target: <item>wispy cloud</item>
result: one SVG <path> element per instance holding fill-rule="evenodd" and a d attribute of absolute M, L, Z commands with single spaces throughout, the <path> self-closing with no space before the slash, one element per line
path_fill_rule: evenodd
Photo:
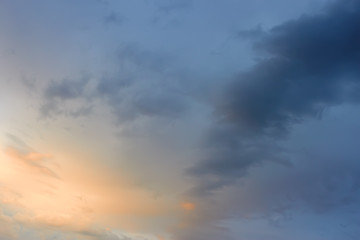
<path fill-rule="evenodd" d="M 9 147 L 5 149 L 5 152 L 8 157 L 13 160 L 27 171 L 33 172 L 39 174 L 60 179 L 60 177 L 52 170 L 49 167 L 45 166 L 46 162 L 46 160 L 51 158 L 51 155 L 47 154 L 43 154 L 35 152 L 30 152 L 24 153 L 15 148 Z"/>

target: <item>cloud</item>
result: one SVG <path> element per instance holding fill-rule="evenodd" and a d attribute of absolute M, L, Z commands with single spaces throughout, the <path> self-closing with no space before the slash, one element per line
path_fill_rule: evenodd
<path fill-rule="evenodd" d="M 9 133 L 7 134 L 6 135 L 8 139 L 11 143 L 10 144 L 14 146 L 18 149 L 22 151 L 22 152 L 31 151 L 31 147 L 26 143 L 22 140 L 16 136 L 12 134 Z"/>
<path fill-rule="evenodd" d="M 133 240 L 133 238 L 126 236 L 128 235 L 115 233 L 110 230 L 100 227 L 96 227 L 92 225 L 90 219 L 85 219 L 80 216 L 79 215 L 76 222 L 73 218 L 64 217 L 44 216 L 27 217 L 27 216 L 18 215 L 13 217 L 15 221 L 25 227 L 35 230 L 46 230 L 47 234 L 44 235 L 50 235 L 55 232 L 59 232 L 63 235 L 68 235 L 82 239 L 87 239 L 96 240 L 100 239 L 109 240 Z"/>
<path fill-rule="evenodd" d="M 233 240 L 236 238 L 231 237 L 229 233 L 229 229 L 225 227 L 221 227 L 214 225 L 210 224 L 208 225 L 185 226 L 181 226 L 173 230 L 175 236 L 174 240 L 188 240 L 192 239 L 203 240 L 209 240 L 222 239 Z"/>
<path fill-rule="evenodd" d="M 112 24 L 121 25 L 124 23 L 125 19 L 121 14 L 115 12 L 111 12 L 111 13 L 105 16 L 104 19 L 104 23 L 108 24 Z"/>
<path fill-rule="evenodd" d="M 185 113 L 188 108 L 188 100 L 189 96 L 185 94 L 185 86 L 180 83 L 181 79 L 177 76 L 171 66 L 171 59 L 165 56 L 149 51 L 142 50 L 135 45 L 129 44 L 120 48 L 117 54 L 116 66 L 116 70 L 105 73 L 97 79 L 91 79 L 88 75 L 78 79 L 65 79 L 58 81 L 54 81 L 47 85 L 43 92 L 43 103 L 40 109 L 40 115 L 44 118 L 55 118 L 61 116 L 78 117 L 83 116 L 87 116 L 92 113 L 94 104 L 99 103 L 110 107 L 111 110 L 118 122 L 128 122 L 143 117 L 152 117 L 179 118 Z"/>
<path fill-rule="evenodd" d="M 197 226 L 219 225 L 225 219 L 255 223 L 264 220 L 277 227 L 286 222 L 291 224 L 292 214 L 305 215 L 311 220 L 315 215 L 333 217 L 342 222 L 351 222 L 355 215 L 350 213 L 358 208 L 359 193 L 358 158 L 359 153 L 356 146 L 351 143 L 359 141 L 351 131 L 357 132 L 357 124 L 346 124 L 348 118 L 356 122 L 359 101 L 358 94 L 360 79 L 360 50 L 358 42 L 360 42 L 360 5 L 358 1 L 344 0 L 328 5 L 325 11 L 316 15 L 306 15 L 279 25 L 266 32 L 259 28 L 253 31 L 247 31 L 241 34 L 253 41 L 255 50 L 261 56 L 249 70 L 238 74 L 216 100 L 214 110 L 214 121 L 205 135 L 202 147 L 203 154 L 199 161 L 186 171 L 194 180 L 194 186 L 187 194 L 198 207 L 195 214 L 185 218 L 185 222 L 194 225 L 194 229 L 189 230 L 190 237 L 176 231 L 180 239 L 193 239 L 193 234 L 207 235 L 196 230 Z M 349 104 L 355 104 L 350 111 L 343 111 Z M 342 120 L 331 124 L 333 118 Z M 342 212 L 341 217 L 337 216 L 336 210 Z M 336 111 L 335 115 L 330 114 L 329 109 Z M 238 238 L 247 237 L 240 232 Z M 209 235 L 207 239 L 219 239 Z M 314 121 L 319 123 L 313 128 Z"/>
<path fill-rule="evenodd" d="M 9 240 L 16 239 L 16 233 L 14 227 L 13 222 L 11 218 L 3 214 L 0 207 L 0 238 L 3 240 Z"/>
<path fill-rule="evenodd" d="M 187 216 L 195 216 L 193 227 L 176 231 L 180 239 L 229 239 L 227 228 L 216 228 L 214 223 L 206 220 L 245 217 L 260 212 L 276 222 L 278 214 L 273 217 L 273 212 L 281 214 L 291 208 L 286 204 L 294 204 L 294 201 L 289 200 L 288 195 L 306 205 L 315 212 L 324 212 L 337 206 L 356 202 L 356 167 L 352 165 L 338 173 L 337 164 L 328 165 L 330 169 L 322 169 L 328 158 L 319 161 L 315 155 L 311 155 L 317 163 L 313 164 L 311 159 L 306 163 L 309 167 L 300 166 L 294 159 L 301 161 L 301 155 L 292 156 L 285 153 L 282 142 L 296 123 L 303 123 L 303 119 L 312 118 L 322 114 L 323 109 L 348 102 L 355 102 L 358 71 L 353 65 L 359 63 L 356 46 L 351 46 L 358 43 L 358 5 L 351 7 L 350 0 L 336 7 L 330 7 L 325 13 L 305 17 L 280 25 L 267 32 L 259 29 L 242 33 L 254 41 L 254 48 L 262 54 L 252 69 L 237 76 L 215 105 L 215 119 L 203 145 L 202 160 L 187 172 L 195 177 L 195 194 L 188 198 L 183 208 L 192 210 L 180 213 Z M 120 124 L 131 123 L 139 119 L 181 119 L 186 114 L 189 106 L 187 93 L 190 87 L 182 75 L 178 75 L 172 66 L 173 59 L 156 52 L 144 50 L 136 45 L 124 45 L 117 53 L 116 68 L 100 76 L 83 79 L 59 79 L 47 85 L 43 91 L 42 117 L 57 117 L 58 116 L 80 117 L 87 116 L 93 111 L 109 109 Z M 150 201 L 152 194 L 135 194 L 118 186 L 105 191 L 104 186 L 94 186 L 96 180 L 85 179 L 90 196 L 97 196 L 99 204 L 92 205 L 95 210 L 98 207 L 99 215 L 121 215 L 121 223 L 137 221 L 127 215 L 151 215 L 144 220 L 157 225 L 157 221 L 168 222 L 170 217 L 157 219 L 157 211 L 167 216 L 173 214 L 170 209 L 154 210 L 165 204 Z M 137 35 L 138 28 L 125 30 L 128 34 L 104 35 L 105 39 L 139 38 L 138 41 L 148 46 L 155 45 L 161 48 L 174 48 L 182 56 L 181 49 L 186 50 L 185 59 L 188 53 L 195 58 L 191 61 L 196 69 L 210 59 L 199 59 L 195 55 L 202 55 L 206 49 L 192 47 L 191 40 L 180 44 L 182 32 L 178 31 L 179 39 L 162 46 L 161 40 L 167 32 L 160 34 L 160 45 L 156 39 L 146 39 L 146 35 Z M 139 175 L 152 173 L 151 167 L 162 169 L 158 171 L 177 176 L 167 169 L 182 153 L 172 152 L 165 157 L 153 153 L 157 151 L 149 144 L 149 148 L 143 147 L 140 142 L 149 140 L 141 136 L 133 144 L 135 151 L 144 153 L 140 156 L 143 158 Z M 204 15 L 199 16 L 197 12 L 187 14 L 184 24 L 187 21 L 195 32 L 204 26 L 207 40 L 196 44 L 217 45 L 216 38 L 222 38 L 221 31 L 211 28 L 208 32 L 206 26 L 195 23 L 208 18 Z M 44 164 L 46 158 L 14 146 L 18 153 L 13 156 L 36 173 L 45 170 L 40 167 L 48 167 Z M 98 42 L 96 37 L 103 34 L 85 35 L 92 40 L 80 51 L 88 51 L 87 46 L 91 46 L 89 52 L 92 52 L 84 58 L 95 58 L 93 67 L 101 67 L 97 53 L 107 49 L 101 48 L 111 41 Z M 68 213 L 67 209 L 59 211 L 58 206 L 73 206 L 73 201 L 57 201 L 53 208 L 56 218 L 46 218 L 41 220 L 57 226 L 67 219 L 55 214 Z M 166 4 L 161 11 L 178 15 L 172 10 L 183 8 L 182 0 Z M 111 149 L 117 148 L 119 152 L 116 157 L 122 163 L 126 146 L 122 142 L 114 147 L 113 142 L 101 144 L 110 146 Z M 106 237 L 114 238 L 85 228 L 77 231 L 86 236 L 102 239 Z M 133 26 L 135 28 L 149 16 L 141 10 Z M 222 18 L 225 8 L 210 7 L 208 11 Z M 188 129 L 195 129 L 193 126 L 184 126 L 184 135 L 191 141 L 194 134 Z M 180 138 L 176 131 L 182 131 L 183 129 L 173 125 L 177 130 L 170 133 L 165 131 L 169 138 Z M 266 170 L 265 175 L 253 173 L 260 170 L 256 166 L 263 165 Z M 106 116 L 100 115 L 99 133 L 103 124 L 106 124 Z M 72 34 L 76 38 L 64 44 L 80 42 L 82 37 Z M 109 155 L 106 154 L 100 159 L 103 165 L 108 163 Z M 76 193 L 86 187 L 74 187 L 69 193 Z M 270 167 L 274 162 L 283 164 L 274 170 Z M 46 196 L 40 203 L 54 203 Z M 58 191 L 58 196 L 67 196 L 67 191 Z M 158 142 L 157 135 L 151 136 L 151 142 Z M 78 173 L 91 167 L 84 164 Z M 193 149 L 186 149 L 188 157 L 194 152 Z M 115 20 L 116 16 L 108 15 L 109 22 Z M 148 179 L 152 180 L 158 177 L 153 173 Z M 205 194 L 214 193 L 209 201 Z M 99 138 L 112 140 L 98 133 Z M 221 72 L 228 68 L 216 67 Z M 69 180 L 69 189 L 75 185 Z M 165 152 L 168 145 L 160 146 Z M 136 162 L 135 158 L 129 158 L 129 162 Z M 154 158 L 156 164 L 148 165 Z M 185 164 L 175 164 L 181 169 Z M 111 161 L 111 168 L 118 171 Z M 171 186 L 171 181 L 162 181 Z M 323 171 L 312 170 L 312 166 Z M 207 124 L 199 124 L 199 129 Z M 73 167 L 65 168 L 72 172 Z M 80 220 L 75 216 L 72 221 Z M 353 166 L 354 172 L 348 172 Z M 349 179 L 343 179 L 349 173 Z M 209 202 L 215 198 L 215 204 Z M 204 87 L 199 87 L 203 94 Z M 85 146 L 87 142 L 80 141 Z M 204 225 L 198 223 L 204 221 Z"/>
<path fill-rule="evenodd" d="M 6 155 L 12 159 L 18 162 L 27 171 L 36 173 L 41 175 L 58 179 L 60 179 L 60 177 L 52 170 L 48 167 L 46 165 L 46 161 L 52 157 L 51 155 L 47 154 L 43 154 L 36 152 L 21 152 L 21 151 L 17 149 L 12 147 L 9 147 L 5 149 L 5 151 Z"/>
<path fill-rule="evenodd" d="M 283 152 L 279 151 L 278 141 L 288 134 L 290 128 L 296 123 L 300 123 L 304 118 L 321 116 L 322 111 L 326 108 L 344 103 L 359 102 L 354 93 L 359 86 L 360 71 L 358 67 L 360 62 L 359 32 L 360 24 L 360 5 L 357 1 L 347 0 L 337 2 L 327 8 L 325 12 L 315 15 L 304 15 L 298 19 L 286 22 L 273 28 L 254 43 L 255 49 L 263 53 L 263 57 L 249 70 L 238 75 L 216 104 L 215 109 L 216 122 L 210 130 L 205 146 L 206 151 L 210 154 L 205 155 L 204 159 L 190 169 L 189 172 L 200 179 L 198 188 L 210 191 L 235 182 L 245 174 L 250 168 L 268 160 L 286 163 Z"/>
<path fill-rule="evenodd" d="M 181 10 L 187 8 L 191 6 L 192 2 L 191 0 L 173 0 L 169 1 L 160 1 L 160 3 L 157 3 L 160 11 L 168 14 L 175 11 Z"/>
<path fill-rule="evenodd" d="M 92 103 L 91 99 L 87 97 L 86 92 L 88 84 L 90 80 L 89 76 L 84 76 L 78 80 L 64 79 L 60 81 L 51 81 L 48 85 L 44 90 L 43 97 L 43 103 L 40 108 L 40 116 L 43 118 L 55 118 L 60 115 L 72 116 L 73 117 L 88 116 L 92 111 Z"/>
<path fill-rule="evenodd" d="M 257 27 L 252 29 L 244 30 L 238 32 L 238 36 L 243 39 L 248 39 L 253 40 L 253 41 L 258 39 L 263 36 L 264 36 L 264 32 L 265 33 L 261 26 L 262 25 L 258 25 Z"/>
<path fill-rule="evenodd" d="M 255 48 L 270 55 L 262 59 L 249 71 L 240 75 L 229 92 L 230 96 L 224 99 L 223 104 L 219 106 L 219 111 L 226 120 L 238 124 L 259 129 L 272 128 L 283 128 L 307 115 L 313 116 L 319 112 L 322 107 L 337 104 L 347 100 L 346 92 L 342 91 L 349 84 L 358 82 L 359 72 L 357 65 L 360 59 L 360 51 L 358 43 L 360 36 L 358 32 L 360 15 L 359 4 L 354 1 L 348 0 L 342 2 L 345 6 L 330 9 L 325 13 L 319 15 L 309 16 L 304 15 L 300 18 L 275 27 L 259 41 L 255 43 Z"/>
<path fill-rule="evenodd" d="M 52 99 L 58 98 L 59 99 L 72 99 L 77 98 L 82 95 L 83 95 L 84 91 L 84 87 L 87 83 L 89 80 L 88 78 L 84 78 L 78 81 L 72 81 L 68 79 L 65 79 L 60 82 L 51 82 L 47 88 L 46 89 L 44 94 L 45 98 Z"/>
<path fill-rule="evenodd" d="M 106 171 L 98 165 L 94 166 L 88 162 L 82 162 L 77 158 L 70 160 L 64 159 L 60 162 L 58 158 L 49 154 L 45 154 L 35 151 L 20 139 L 12 135 L 9 140 L 28 147 L 25 151 L 12 147 L 5 148 L 4 154 L 0 153 L 1 158 L 0 181 L 0 210 L 5 209 L 9 217 L 3 217 L 0 213 L 0 238 L 8 239 L 9 231 L 14 228 L 14 233 L 21 235 L 31 232 L 36 237 L 40 236 L 48 237 L 57 235 L 58 239 L 68 239 L 65 237 L 88 240 L 106 239 L 117 240 L 146 239 L 131 236 L 121 230 L 125 228 L 129 231 L 149 231 L 170 225 L 168 219 L 172 221 L 173 214 L 177 212 L 176 205 L 168 198 L 154 198 L 153 193 L 134 185 L 124 174 L 119 174 L 118 168 L 115 172 Z"/>

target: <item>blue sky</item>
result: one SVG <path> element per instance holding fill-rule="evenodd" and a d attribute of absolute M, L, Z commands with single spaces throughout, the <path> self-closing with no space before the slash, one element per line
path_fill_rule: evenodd
<path fill-rule="evenodd" d="M 339 240 L 357 239 L 359 226 L 360 153 L 357 144 L 360 140 L 359 88 L 360 43 L 360 4 L 355 0 L 270 0 L 136 0 L 132 1 L 98 0 L 81 1 L 59 0 L 3 0 L 0 4 L 0 240 L 56 239 L 107 240 L 286 240 L 290 239 Z"/>

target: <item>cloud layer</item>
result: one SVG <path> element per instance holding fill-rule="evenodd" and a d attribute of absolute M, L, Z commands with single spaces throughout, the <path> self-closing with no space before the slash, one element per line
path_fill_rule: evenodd
<path fill-rule="evenodd" d="M 8 240 L 63 239 L 98 240 L 206 240 L 231 239 L 262 240 L 321 240 L 356 239 L 359 235 L 360 165 L 358 160 L 360 135 L 359 93 L 360 65 L 360 2 L 355 0 L 273 0 L 265 6 L 263 0 L 221 1 L 195 0 L 128 1 L 96 0 L 86 2 L 34 0 L 31 5 L 25 0 L 0 0 L 0 166 L 0 238 Z"/>
<path fill-rule="evenodd" d="M 359 88 L 359 73 L 360 51 L 359 46 L 360 36 L 359 32 L 360 6 L 358 1 L 338 1 L 327 8 L 324 13 L 313 15 L 305 15 L 299 18 L 274 27 L 270 31 L 262 33 L 261 38 L 254 43 L 254 48 L 264 54 L 250 70 L 239 74 L 228 89 L 222 96 L 215 108 L 216 122 L 210 132 L 205 148 L 208 149 L 210 155 L 190 170 L 191 174 L 218 179 L 218 184 L 208 187 L 220 187 L 230 181 L 240 178 L 249 168 L 266 160 L 284 162 L 279 152 L 276 141 L 287 133 L 294 123 L 298 123 L 308 117 L 319 117 L 324 109 L 344 103 L 358 102 L 357 92 Z"/>

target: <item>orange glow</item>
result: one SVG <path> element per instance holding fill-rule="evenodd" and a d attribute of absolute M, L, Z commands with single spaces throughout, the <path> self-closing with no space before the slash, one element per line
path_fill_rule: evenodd
<path fill-rule="evenodd" d="M 185 202 L 181 204 L 181 208 L 185 210 L 190 211 L 194 210 L 196 207 L 194 203 L 189 202 Z"/>
<path fill-rule="evenodd" d="M 0 203 L 16 208 L 18 213 L 13 217 L 17 222 L 36 227 L 47 226 L 72 231 L 84 232 L 95 224 L 101 224 L 106 229 L 118 228 L 129 231 L 147 231 L 151 229 L 161 229 L 173 223 L 174 215 L 177 211 L 176 200 L 169 198 L 158 198 L 149 190 L 139 187 L 123 174 L 119 172 L 111 172 L 97 165 L 77 159 L 68 158 L 64 161 L 59 161 L 56 155 L 44 154 L 36 152 L 23 152 L 15 148 L 5 148 L 1 170 L 8 172 L 0 175 L 0 183 L 7 187 L 0 188 Z M 147 221 L 150 217 L 154 221 Z M 57 163 L 61 162 L 61 166 Z"/>
<path fill-rule="evenodd" d="M 43 160 L 52 158 L 52 155 L 48 154 L 43 154 L 35 152 L 31 152 L 25 155 L 25 159 L 33 161 L 43 161 Z"/>
<path fill-rule="evenodd" d="M 48 175 L 46 176 L 52 177 L 59 178 L 57 174 L 52 170 L 48 167 L 46 165 L 45 159 L 49 158 L 52 156 L 48 154 L 43 154 L 32 152 L 27 153 L 23 153 L 18 150 L 14 148 L 9 147 L 5 149 L 5 153 L 10 159 L 15 160 L 16 164 L 24 170 L 43 175 Z"/>

